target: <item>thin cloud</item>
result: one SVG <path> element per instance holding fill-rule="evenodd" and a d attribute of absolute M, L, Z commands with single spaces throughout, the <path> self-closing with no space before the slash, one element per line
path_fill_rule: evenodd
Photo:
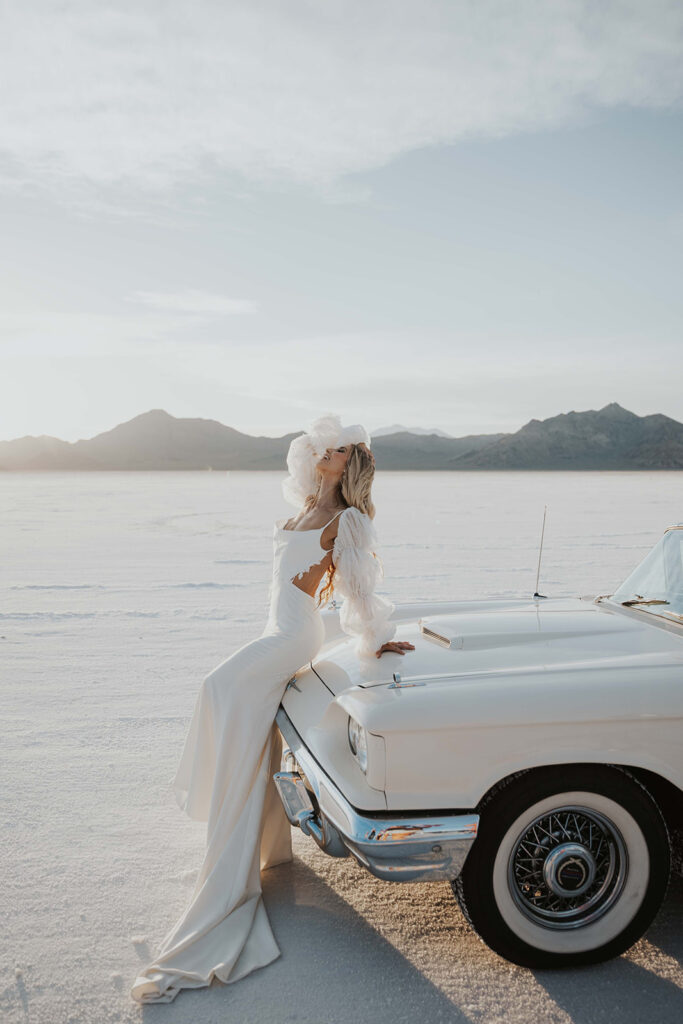
<path fill-rule="evenodd" d="M 167 293 L 148 291 L 137 291 L 133 293 L 132 299 L 146 305 L 159 309 L 189 314 L 210 315 L 225 315 L 248 314 L 256 312 L 256 304 L 249 300 L 234 299 L 201 290 L 188 289 L 177 292 Z"/>
<path fill-rule="evenodd" d="M 0 119 L 0 189 L 46 189 L 64 199 L 111 186 L 158 195 L 187 183 L 195 186 L 226 171 L 257 182 L 314 184 L 334 191 L 343 175 L 374 169 L 415 148 L 448 144 L 467 137 L 494 137 L 545 129 L 583 119 L 590 111 L 613 107 L 672 108 L 683 103 L 683 7 L 678 0 L 556 0 L 478 0 L 404 0 L 389 4 L 373 0 L 350 0 L 342 4 L 287 4 L 266 0 L 220 5 L 211 0 L 150 0 L 135 7 L 121 0 L 98 6 L 89 0 L 37 0 L 27 5 L 14 4 L 6 13 L 0 56 L 0 88 L 4 97 Z"/>
<path fill-rule="evenodd" d="M 129 352 L 155 354 L 161 348 L 166 352 L 176 336 L 187 330 L 187 318 L 171 312 L 144 312 L 137 316 L 128 316 L 116 313 L 46 311 L 40 312 L 27 310 L 14 312 L 0 312 L 0 354 L 4 359 L 13 356 L 33 356 L 52 355 L 56 357 L 104 355 Z M 184 345 L 191 348 L 191 339 L 183 336 Z"/>

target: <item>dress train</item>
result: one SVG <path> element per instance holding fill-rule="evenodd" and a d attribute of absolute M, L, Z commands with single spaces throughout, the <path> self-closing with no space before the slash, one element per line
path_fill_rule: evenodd
<path fill-rule="evenodd" d="M 162 941 L 160 952 L 134 982 L 130 995 L 139 1002 L 171 1002 L 181 989 L 209 986 L 214 976 L 225 983 L 234 982 L 280 956 L 262 898 L 259 871 L 292 860 L 291 829 L 272 777 L 281 767 L 282 738 L 274 719 L 288 679 L 318 652 L 324 637 L 324 625 L 314 599 L 288 580 L 280 587 L 277 576 L 268 623 L 261 637 L 244 645 L 206 677 L 200 689 L 173 786 L 178 805 L 193 819 L 207 821 L 206 851 L 188 908 Z"/>

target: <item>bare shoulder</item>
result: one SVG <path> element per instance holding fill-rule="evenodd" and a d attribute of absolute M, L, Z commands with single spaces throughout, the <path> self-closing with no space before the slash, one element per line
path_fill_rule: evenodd
<path fill-rule="evenodd" d="M 359 521 L 358 517 L 364 517 L 364 514 L 354 506 L 345 506 L 341 511 L 326 528 L 321 537 L 321 544 L 326 550 L 331 551 L 336 542 L 341 530 L 342 536 Z"/>
<path fill-rule="evenodd" d="M 326 528 L 323 535 L 328 542 L 334 541 L 338 535 L 340 524 L 346 513 L 348 513 L 352 506 L 346 506 L 337 513 Z"/>

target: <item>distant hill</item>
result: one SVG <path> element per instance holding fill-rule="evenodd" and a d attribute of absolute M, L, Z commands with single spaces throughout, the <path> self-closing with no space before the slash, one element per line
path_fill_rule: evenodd
<path fill-rule="evenodd" d="M 441 430 L 435 428 L 433 429 L 414 427 L 409 428 L 395 423 L 394 425 L 380 428 L 372 431 L 372 438 L 398 433 L 409 433 L 417 435 L 434 435 L 445 438 L 451 438 L 452 436 Z"/>
<path fill-rule="evenodd" d="M 533 419 L 513 434 L 470 435 L 460 438 L 404 430 L 373 436 L 372 446 L 380 470 L 596 470 L 683 469 L 683 424 L 661 414 L 640 417 L 613 402 L 599 411 L 571 412 L 540 421 Z M 151 410 L 94 437 L 70 443 L 45 435 L 0 442 L 0 471 L 91 470 L 285 470 L 288 447 L 299 431 L 276 438 L 244 434 L 213 419 L 176 418 L 161 409 Z"/>
<path fill-rule="evenodd" d="M 0 470 L 176 470 L 281 469 L 286 468 L 286 455 L 294 433 L 279 438 L 257 437 L 245 434 L 211 419 L 189 418 L 175 418 L 163 410 L 155 409 L 140 415 L 90 439 L 69 443 L 46 436 L 21 438 L 13 441 L 0 442 Z"/>
<path fill-rule="evenodd" d="M 479 435 L 472 435 L 461 438 L 443 438 L 435 434 L 427 435 L 417 435 L 405 431 L 390 435 L 372 437 L 372 448 L 379 468 L 391 470 L 444 470 L 453 469 L 463 456 L 470 454 L 474 455 L 491 444 L 505 438 L 505 434 Z"/>
<path fill-rule="evenodd" d="M 504 436 L 482 450 L 468 453 L 459 460 L 458 468 L 471 469 L 596 470 L 683 469 L 683 424 L 661 414 L 640 417 L 612 402 L 599 411 L 571 412 L 540 421 L 533 419 L 514 434 Z"/>

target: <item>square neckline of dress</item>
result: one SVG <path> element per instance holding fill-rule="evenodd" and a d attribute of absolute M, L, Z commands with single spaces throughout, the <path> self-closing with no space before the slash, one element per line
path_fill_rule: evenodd
<path fill-rule="evenodd" d="M 292 529 L 288 530 L 278 525 L 287 521 L 287 518 L 283 517 L 275 521 L 275 527 L 281 531 L 279 532 L 298 533 L 306 533 L 321 532 L 325 530 L 334 520 L 338 516 L 343 512 L 346 511 L 346 507 L 335 514 L 331 520 L 320 528 L 301 530 Z"/>

